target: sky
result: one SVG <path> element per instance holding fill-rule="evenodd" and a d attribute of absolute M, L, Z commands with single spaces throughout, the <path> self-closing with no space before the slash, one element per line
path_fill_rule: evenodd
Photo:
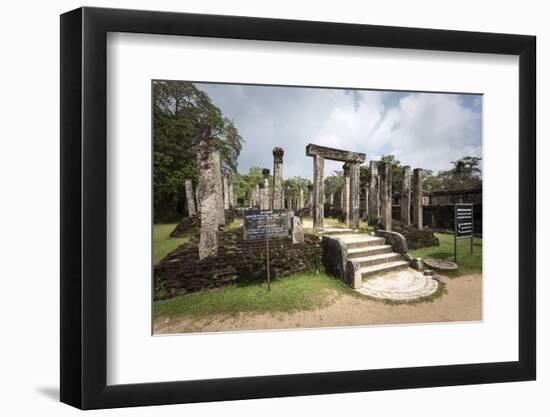
<path fill-rule="evenodd" d="M 225 117 L 233 120 L 244 141 L 238 164 L 238 171 L 245 174 L 252 165 L 272 169 L 273 162 L 272 149 L 276 146 L 284 148 L 283 173 L 284 178 L 299 176 L 312 179 L 313 160 L 304 154 L 306 145 L 312 143 L 366 154 L 366 165 L 371 160 L 378 160 L 382 155 L 393 154 L 404 165 L 436 171 L 451 169 L 451 162 L 465 156 L 482 156 L 482 95 L 471 95 L 361 90 L 222 84 L 195 83 L 197 87 L 207 93 L 215 105 L 220 108 Z M 325 161 L 325 176 L 342 169 L 342 163 Z"/>

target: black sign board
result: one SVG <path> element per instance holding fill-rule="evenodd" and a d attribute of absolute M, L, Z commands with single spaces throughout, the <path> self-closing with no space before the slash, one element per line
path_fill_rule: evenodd
<path fill-rule="evenodd" d="M 474 225 L 473 208 L 473 204 L 468 204 L 463 203 L 459 204 L 455 204 L 455 222 L 454 245 L 454 259 L 457 263 L 457 239 L 464 238 L 470 238 L 470 254 L 473 255 L 473 235 Z"/>
<path fill-rule="evenodd" d="M 289 213 L 285 210 L 249 210 L 244 212 L 243 230 L 244 228 L 244 239 L 247 240 L 263 239 L 269 237 L 284 237 L 289 235 Z"/>
<path fill-rule="evenodd" d="M 455 233 L 457 238 L 466 237 L 473 237 L 473 204 L 455 204 Z"/>

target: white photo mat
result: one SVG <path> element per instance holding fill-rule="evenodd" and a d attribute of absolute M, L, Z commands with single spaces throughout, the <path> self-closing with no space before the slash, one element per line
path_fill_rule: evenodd
<path fill-rule="evenodd" d="M 107 41 L 108 243 L 107 384 L 138 383 L 232 377 L 508 361 L 518 361 L 518 60 L 516 56 L 421 51 L 185 37 L 111 33 Z M 152 282 L 151 259 L 152 187 L 151 83 L 153 79 L 382 89 L 483 94 L 483 320 L 477 322 L 400 325 L 155 336 L 151 333 Z"/>

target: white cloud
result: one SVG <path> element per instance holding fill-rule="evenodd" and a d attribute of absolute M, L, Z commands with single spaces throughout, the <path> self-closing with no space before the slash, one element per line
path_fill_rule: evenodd
<path fill-rule="evenodd" d="M 198 87 L 206 91 L 227 117 L 235 120 L 236 125 L 245 141 L 239 161 L 239 170 L 244 173 L 253 165 L 271 168 L 272 162 L 271 150 L 275 146 L 282 146 L 285 150 L 284 165 L 284 177 L 299 175 L 311 178 L 312 162 L 305 154 L 305 146 L 311 142 L 365 153 L 368 161 L 393 152 L 403 164 L 435 170 L 449 169 L 451 161 L 464 156 L 481 156 L 481 116 L 479 106 L 475 109 L 468 107 L 459 95 L 416 93 L 406 94 L 402 93 L 371 91 L 351 91 L 327 89 L 253 86 L 209 85 L 202 84 Z M 337 169 L 338 165 L 330 164 L 330 170 Z"/>

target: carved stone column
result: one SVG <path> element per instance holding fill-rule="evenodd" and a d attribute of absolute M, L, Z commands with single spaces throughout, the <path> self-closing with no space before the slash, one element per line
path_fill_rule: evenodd
<path fill-rule="evenodd" d="M 261 195 L 260 184 L 255 184 L 254 191 L 254 207 L 255 207 L 259 208 L 261 203 Z"/>
<path fill-rule="evenodd" d="M 235 197 L 233 183 L 231 182 L 228 183 L 229 186 L 228 190 L 229 202 L 229 206 L 232 208 L 236 206 L 236 199 Z"/>
<path fill-rule="evenodd" d="M 224 198 L 220 159 L 220 155 L 218 151 L 212 151 L 212 156 L 213 164 L 215 172 L 214 174 L 215 176 L 214 180 L 215 184 L 216 196 L 217 205 L 216 206 L 217 210 L 218 222 L 219 225 L 225 225 L 225 221 Z"/>
<path fill-rule="evenodd" d="M 404 166 L 402 170 L 402 187 L 400 199 L 400 203 L 401 221 L 406 225 L 410 225 L 411 223 L 410 209 L 411 203 L 411 166 Z"/>
<path fill-rule="evenodd" d="M 218 229 L 218 209 L 217 211 L 219 192 L 217 196 L 219 164 L 219 160 L 214 157 L 215 152 L 210 149 L 210 128 L 205 125 L 197 125 L 198 134 L 197 163 L 199 180 L 198 183 L 198 191 L 200 203 L 200 213 L 201 219 L 199 249 L 199 258 L 203 259 L 210 256 L 216 256 L 218 247 L 217 231 Z"/>
<path fill-rule="evenodd" d="M 367 220 L 368 216 L 369 204 L 369 185 L 370 184 L 366 183 L 364 189 L 365 193 L 364 208 L 364 214 L 363 219 L 366 220 Z"/>
<path fill-rule="evenodd" d="M 369 185 L 369 204 L 368 221 L 369 225 L 375 225 L 378 220 L 380 208 L 379 195 L 379 178 L 378 161 L 370 161 L 370 167 L 371 177 Z"/>
<path fill-rule="evenodd" d="M 314 164 L 314 175 L 313 198 L 313 222 L 314 230 L 318 232 L 324 230 L 324 157 L 317 155 L 313 156 Z"/>
<path fill-rule="evenodd" d="M 274 210 L 283 209 L 282 190 L 282 169 L 284 150 L 276 146 L 273 150 L 274 163 L 273 174 L 273 192 L 272 207 Z"/>
<path fill-rule="evenodd" d="M 225 174 L 223 177 L 223 194 L 224 210 L 228 210 L 230 206 L 229 187 L 229 183 L 228 178 Z"/>
<path fill-rule="evenodd" d="M 382 162 L 379 166 L 380 195 L 381 224 L 385 231 L 392 231 L 392 176 L 391 165 L 390 163 Z"/>
<path fill-rule="evenodd" d="M 198 213 L 197 212 L 195 204 L 195 199 L 194 197 L 192 181 L 190 179 L 186 179 L 185 182 L 185 191 L 187 207 L 188 215 L 190 217 L 194 216 Z"/>
<path fill-rule="evenodd" d="M 342 211 L 344 218 L 344 223 L 349 226 L 350 224 L 350 209 L 351 211 L 350 202 L 350 176 L 351 164 L 346 162 L 343 166 L 343 178 L 342 201 Z"/>
<path fill-rule="evenodd" d="M 413 216 L 413 224 L 416 229 L 422 230 L 423 228 L 423 170 L 419 168 L 413 169 L 412 190 Z"/>
<path fill-rule="evenodd" d="M 359 185 L 360 177 L 360 172 L 359 163 L 351 163 L 350 166 L 350 174 L 349 178 L 350 182 L 350 208 L 349 212 L 350 222 L 349 224 L 352 229 L 358 229 L 360 221 L 360 183 Z"/>
<path fill-rule="evenodd" d="M 261 197 L 260 208 L 263 210 L 268 210 L 271 208 L 270 205 L 271 198 L 270 191 L 269 180 L 270 170 L 268 169 L 264 169 L 262 170 L 263 178 L 263 187 L 261 193 Z"/>

